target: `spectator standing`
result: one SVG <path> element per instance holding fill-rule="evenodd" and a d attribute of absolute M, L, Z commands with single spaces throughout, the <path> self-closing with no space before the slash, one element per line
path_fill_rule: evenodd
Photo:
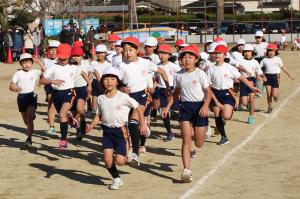
<path fill-rule="evenodd" d="M 17 26 L 16 26 L 12 36 L 13 46 L 13 56 L 14 60 L 19 60 L 20 54 L 21 56 L 22 48 L 24 47 L 23 30 L 21 27 Z"/>
<path fill-rule="evenodd" d="M 34 49 L 33 36 L 30 29 L 27 29 L 25 34 L 24 37 L 24 44 L 25 52 L 30 54 L 33 55 L 34 53 Z"/>

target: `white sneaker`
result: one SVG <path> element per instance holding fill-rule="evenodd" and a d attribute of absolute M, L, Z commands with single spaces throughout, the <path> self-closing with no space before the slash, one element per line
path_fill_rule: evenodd
<path fill-rule="evenodd" d="M 151 131 L 149 127 L 147 125 L 147 131 L 145 135 L 146 138 L 150 137 L 151 133 Z"/>
<path fill-rule="evenodd" d="M 187 183 L 193 182 L 192 181 L 192 171 L 190 170 L 185 168 L 182 173 L 181 178 L 182 182 Z"/>
<path fill-rule="evenodd" d="M 121 178 L 119 177 L 117 178 L 113 178 L 112 183 L 109 187 L 110 190 L 117 190 L 121 187 L 122 187 L 124 183 L 123 182 Z"/>
<path fill-rule="evenodd" d="M 205 133 L 206 139 L 211 137 L 212 135 L 212 130 L 210 126 L 207 126 L 206 128 L 206 132 Z"/>
<path fill-rule="evenodd" d="M 140 166 L 139 158 L 137 154 L 132 152 L 128 154 L 128 156 L 127 163 L 128 163 L 132 166 Z"/>
<path fill-rule="evenodd" d="M 55 135 L 56 133 L 55 128 L 54 127 L 50 127 L 50 129 L 46 132 L 51 135 Z"/>

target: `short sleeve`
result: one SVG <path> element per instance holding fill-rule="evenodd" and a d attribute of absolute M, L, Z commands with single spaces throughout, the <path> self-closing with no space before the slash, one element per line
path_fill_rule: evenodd
<path fill-rule="evenodd" d="M 153 82 L 152 75 L 149 73 L 147 76 L 147 87 L 149 88 L 153 88 L 154 87 Z"/>
<path fill-rule="evenodd" d="M 54 68 L 54 66 L 45 71 L 46 72 L 42 75 L 46 78 L 49 79 L 51 78 L 52 75 L 53 77 L 54 71 L 55 66 Z"/>
<path fill-rule="evenodd" d="M 200 70 L 199 73 L 199 79 L 198 79 L 200 82 L 203 89 L 205 89 L 209 87 L 210 86 L 210 82 L 208 76 L 204 71 Z"/>
<path fill-rule="evenodd" d="M 122 93 L 123 96 L 125 100 L 126 105 L 131 108 L 136 109 L 139 105 L 139 104 L 136 100 L 132 98 L 128 95 L 124 93 Z"/>
<path fill-rule="evenodd" d="M 11 83 L 12 82 L 13 83 L 17 83 L 19 78 L 19 76 L 17 72 L 13 75 Z"/>
<path fill-rule="evenodd" d="M 36 80 L 39 79 L 42 73 L 41 70 L 34 70 L 34 76 Z"/>
<path fill-rule="evenodd" d="M 263 72 L 261 68 L 259 63 L 255 60 L 254 64 L 255 62 L 255 71 L 258 75 L 262 75 L 263 73 Z"/>
<path fill-rule="evenodd" d="M 279 67 L 283 67 L 283 63 L 281 58 L 279 57 L 278 56 Z"/>
<path fill-rule="evenodd" d="M 233 67 L 235 66 L 229 65 L 227 66 L 232 76 L 232 77 L 237 79 L 240 78 L 241 75 L 239 71 L 235 68 Z"/>
<path fill-rule="evenodd" d="M 174 87 L 176 88 L 180 88 L 181 80 L 181 76 L 178 72 L 175 76 L 174 81 Z"/>
<path fill-rule="evenodd" d="M 262 59 L 261 63 L 260 61 L 260 67 L 263 68 L 264 66 L 265 59 Z"/>
<path fill-rule="evenodd" d="M 149 60 L 146 61 L 149 63 L 147 63 L 149 67 L 149 72 L 153 71 L 151 72 L 157 72 L 158 70 L 158 65 L 153 62 Z"/>

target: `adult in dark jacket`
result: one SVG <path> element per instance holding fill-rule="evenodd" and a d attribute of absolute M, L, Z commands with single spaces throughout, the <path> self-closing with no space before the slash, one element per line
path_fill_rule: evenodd
<path fill-rule="evenodd" d="M 22 52 L 22 49 L 24 45 L 24 33 L 22 28 L 18 26 L 17 25 L 14 31 L 12 36 L 13 41 L 13 45 L 14 59 L 16 61 L 18 61 L 20 56 Z"/>
<path fill-rule="evenodd" d="M 74 44 L 73 43 L 73 37 L 71 32 L 70 29 L 69 25 L 65 25 L 67 26 L 64 26 L 62 31 L 61 32 L 59 38 L 60 36 L 60 42 L 62 43 L 66 43 L 70 45 Z"/>

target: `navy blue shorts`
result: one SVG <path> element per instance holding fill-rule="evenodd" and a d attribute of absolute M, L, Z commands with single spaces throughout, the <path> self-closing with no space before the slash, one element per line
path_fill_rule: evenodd
<path fill-rule="evenodd" d="M 279 88 L 279 84 L 280 76 L 279 74 L 265 74 L 266 78 L 267 78 L 266 85 L 268 85 L 274 88 Z"/>
<path fill-rule="evenodd" d="M 228 89 L 224 90 L 220 90 L 212 89 L 212 91 L 216 97 L 219 102 L 224 105 L 227 104 L 231 105 L 233 108 L 235 105 L 235 100 L 229 92 L 229 90 Z M 216 106 L 215 102 L 214 101 L 213 99 L 211 102 L 211 106 Z"/>
<path fill-rule="evenodd" d="M 192 123 L 194 127 L 203 127 L 208 126 L 208 117 L 201 117 L 199 114 L 199 112 L 204 103 L 205 102 L 181 102 L 181 105 L 179 111 L 179 121 L 188 121 Z"/>
<path fill-rule="evenodd" d="M 53 88 L 52 88 L 51 84 L 48 84 L 44 86 L 44 89 L 47 95 L 52 93 L 53 92 Z"/>
<path fill-rule="evenodd" d="M 165 95 L 165 90 L 167 89 L 163 88 L 158 88 L 158 90 L 157 95 L 160 102 L 160 108 L 164 108 L 167 107 L 168 103 L 167 98 Z"/>
<path fill-rule="evenodd" d="M 74 111 L 78 110 L 77 109 L 77 100 L 80 99 L 84 100 L 84 101 L 86 100 L 88 95 L 87 92 L 87 87 L 85 86 L 81 87 L 75 87 L 74 89 L 76 93 L 75 99 L 72 106 L 71 110 Z"/>
<path fill-rule="evenodd" d="M 94 96 L 98 97 L 100 95 L 104 94 L 104 89 L 101 87 L 100 82 L 97 81 L 99 80 L 93 79 L 92 84 L 92 96 Z"/>
<path fill-rule="evenodd" d="M 158 91 L 159 87 L 156 87 L 154 92 L 151 97 L 152 97 L 152 99 L 158 100 L 159 99 L 158 95 Z"/>
<path fill-rule="evenodd" d="M 114 149 L 115 153 L 122 156 L 127 157 L 128 152 L 129 148 L 129 144 L 128 133 L 125 126 L 118 128 L 114 128 L 108 127 L 104 125 L 101 125 L 101 126 L 103 130 L 102 149 L 104 150 L 107 149 Z"/>
<path fill-rule="evenodd" d="M 242 82 L 240 82 L 240 96 L 244 97 L 249 95 L 250 93 L 254 93 L 254 91 L 250 89 L 247 85 Z M 254 83 L 253 84 L 255 87 L 257 84 L 256 78 L 255 77 L 251 77 L 246 79 L 249 81 Z"/>
<path fill-rule="evenodd" d="M 136 100 L 140 105 L 146 106 L 147 99 L 147 95 L 144 90 L 141 91 L 133 93 L 130 93 L 129 96 Z"/>
<path fill-rule="evenodd" d="M 31 92 L 32 93 L 18 94 L 17 100 L 19 112 L 26 112 L 28 107 L 33 107 L 31 106 L 35 107 L 36 110 L 37 106 L 37 95 L 35 93 Z"/>
<path fill-rule="evenodd" d="M 73 95 L 71 89 L 66 89 L 68 90 L 54 90 L 52 94 L 52 96 L 53 102 L 57 112 L 59 113 L 61 108 L 63 104 L 67 102 L 70 103 L 71 103 L 71 102 Z"/>

